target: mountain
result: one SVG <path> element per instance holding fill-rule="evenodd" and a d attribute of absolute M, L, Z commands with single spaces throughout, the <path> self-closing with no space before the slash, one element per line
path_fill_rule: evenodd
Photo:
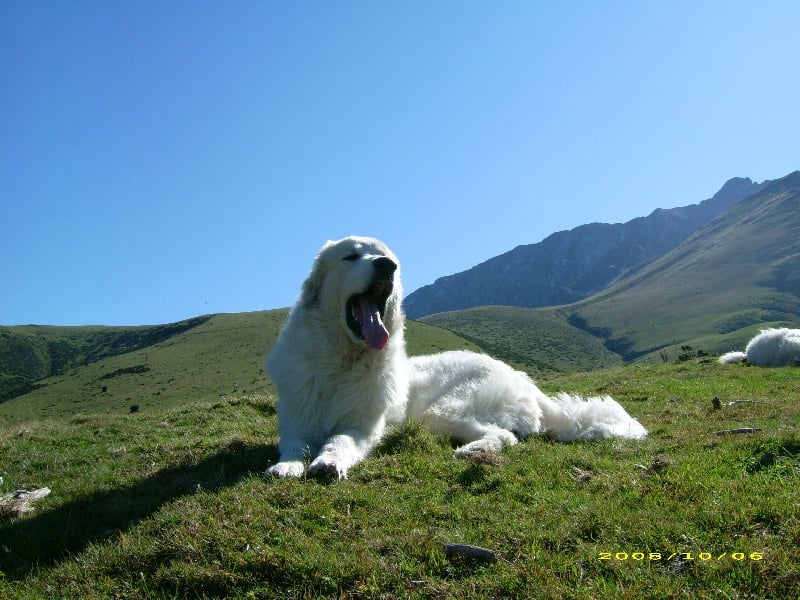
<path fill-rule="evenodd" d="M 606 346 L 627 361 L 668 349 L 674 354 L 681 344 L 718 351 L 741 348 L 758 329 L 767 326 L 800 326 L 800 170 L 767 185 L 758 193 L 738 203 L 670 252 L 591 298 L 560 310 L 571 324 L 602 337 Z"/>
<path fill-rule="evenodd" d="M 569 305 L 540 308 L 486 306 L 424 316 L 421 321 L 445 327 L 474 342 L 490 352 L 528 368 L 534 367 L 564 371 L 589 370 L 621 362 L 671 360 L 700 350 L 714 354 L 742 347 L 759 329 L 770 326 L 800 327 L 800 171 L 765 185 L 759 193 L 742 200 L 665 255 L 631 273 L 595 295 Z"/>
<path fill-rule="evenodd" d="M 754 183 L 748 178 L 735 178 L 728 181 L 713 197 L 698 204 L 665 210 L 659 208 L 646 217 L 637 218 L 623 224 L 593 223 L 553 234 L 539 243 L 520 246 L 463 272 L 441 278 L 411 293 L 404 301 L 405 312 L 413 320 L 434 313 L 485 305 L 500 305 L 538 307 L 566 304 L 586 298 L 662 256 L 740 201 L 764 189 L 770 182 Z"/>

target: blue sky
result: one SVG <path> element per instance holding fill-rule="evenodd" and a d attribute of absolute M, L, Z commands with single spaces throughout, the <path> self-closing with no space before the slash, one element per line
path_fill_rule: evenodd
<path fill-rule="evenodd" d="M 800 3 L 731 1 L 323 2 L 33 1 L 5 0 L 0 11 L 0 324 L 156 324 L 208 313 L 251 311 L 292 305 L 314 254 L 324 241 L 353 233 L 383 238 L 401 258 L 406 292 L 557 231 L 591 222 L 623 222 L 662 208 L 696 203 L 713 195 L 728 178 L 776 179 L 800 167 L 800 133 L 797 28 Z"/>

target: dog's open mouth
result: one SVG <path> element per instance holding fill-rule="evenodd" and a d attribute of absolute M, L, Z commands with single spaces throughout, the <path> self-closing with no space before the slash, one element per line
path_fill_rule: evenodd
<path fill-rule="evenodd" d="M 368 346 L 373 349 L 380 350 L 384 349 L 389 339 L 389 334 L 383 322 L 387 302 L 393 290 L 393 283 L 389 280 L 377 280 L 364 293 L 352 295 L 348 300 L 346 306 L 346 314 L 347 324 L 357 337 L 364 339 Z"/>

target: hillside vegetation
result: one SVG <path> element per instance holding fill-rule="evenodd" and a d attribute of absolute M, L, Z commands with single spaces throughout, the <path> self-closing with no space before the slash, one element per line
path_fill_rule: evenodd
<path fill-rule="evenodd" d="M 652 431 L 644 441 L 607 441 L 560 444 L 534 437 L 504 453 L 469 462 L 452 459 L 452 443 L 412 423 L 391 433 L 369 459 L 352 470 L 348 481 L 264 480 L 260 472 L 279 457 L 273 395 L 232 390 L 211 401 L 190 400 L 134 413 L 104 411 L 0 423 L 0 496 L 21 489 L 51 488 L 52 492 L 25 514 L 0 513 L 0 597 L 17 600 L 137 598 L 620 598 L 792 598 L 800 586 L 797 558 L 800 530 L 797 490 L 800 479 L 800 371 L 796 368 L 762 369 L 740 365 L 688 362 L 679 365 L 631 366 L 546 379 L 540 383 L 546 391 L 565 390 L 587 394 L 611 393 Z M 446 553 L 444 544 L 464 544 L 489 549 L 489 562 Z M 714 395 L 721 400 L 719 411 L 711 408 Z M 750 433 L 717 433 L 751 428 Z"/>
<path fill-rule="evenodd" d="M 420 319 L 425 323 L 437 325 L 451 330 L 464 338 L 474 342 L 488 353 L 527 370 L 569 372 L 616 366 L 622 362 L 621 357 L 607 349 L 600 338 L 568 324 L 563 317 L 550 310 L 534 310 L 517 307 L 489 306 L 431 315 Z"/>
<path fill-rule="evenodd" d="M 206 316 L 166 325 L 135 327 L 104 327 L 98 326 L 76 327 L 41 326 L 34 325 L 14 327 L 0 327 L 0 402 L 35 388 L 34 382 L 49 376 L 60 374 L 72 368 L 98 361 L 108 357 L 133 351 L 156 344 L 204 323 L 210 317 Z"/>

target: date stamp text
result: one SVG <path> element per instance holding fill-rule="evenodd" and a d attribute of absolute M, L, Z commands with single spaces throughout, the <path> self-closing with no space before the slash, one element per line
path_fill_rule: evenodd
<path fill-rule="evenodd" d="M 642 552 L 636 551 L 630 552 L 622 551 L 610 552 L 600 551 L 597 556 L 598 560 L 620 562 L 626 561 L 639 562 L 654 562 L 678 560 L 685 562 L 693 561 L 702 562 L 719 562 L 723 561 L 744 562 L 753 562 L 762 561 L 764 557 L 762 552 L 723 552 L 719 553 L 707 552 L 694 552 L 690 551 L 666 553 L 662 552 Z"/>

